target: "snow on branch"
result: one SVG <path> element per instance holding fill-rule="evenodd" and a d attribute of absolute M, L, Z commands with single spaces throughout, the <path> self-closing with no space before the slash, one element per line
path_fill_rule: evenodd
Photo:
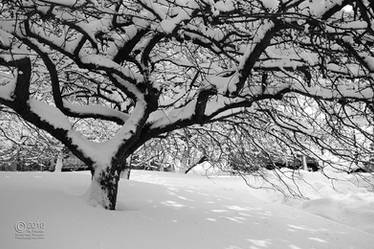
<path fill-rule="evenodd" d="M 331 87 L 325 87 L 317 86 L 309 87 L 299 84 L 295 84 L 290 87 L 290 90 L 311 97 L 329 100 L 348 100 L 350 99 L 358 101 L 371 102 L 374 100 L 374 89 L 369 87 L 363 88 L 358 88 L 354 86 L 344 85 L 339 85 Z"/>
<path fill-rule="evenodd" d="M 246 1 L 242 0 L 188 0 L 166 1 L 162 0 L 110 1 L 76 1 L 45 0 L 41 1 L 28 1 L 4 2 L 9 8 L 16 10 L 18 19 L 12 18 L 12 10 L 1 14 L 4 20 L 0 24 L 0 61 L 4 68 L 14 61 L 28 59 L 33 74 L 39 74 L 47 95 L 52 95 L 56 107 L 31 98 L 29 102 L 30 110 L 25 116 L 34 114 L 39 117 L 39 126 L 43 128 L 46 122 L 55 129 L 67 131 L 66 137 L 56 133 L 59 138 L 84 158 L 89 158 L 99 164 L 108 165 L 114 157 L 122 158 L 133 151 L 141 143 L 163 131 L 168 131 L 195 124 L 209 123 L 237 113 L 258 103 L 302 95 L 316 100 L 331 101 L 341 101 L 345 100 L 369 103 L 373 98 L 373 73 L 374 69 L 372 20 L 368 1 L 342 0 L 281 1 L 275 0 Z M 113 138 L 102 144 L 93 143 L 72 130 L 66 116 L 114 121 L 122 126 Z M 20 84 L 20 73 L 15 83 L 7 83 L 0 86 L 0 98 L 8 101 L 29 100 L 29 86 Z M 354 8 L 354 14 L 346 13 L 341 8 L 350 3 Z M 29 77 L 30 84 L 36 89 L 41 83 Z M 116 109 L 110 108 L 107 103 L 115 105 Z M 106 155 L 97 155 L 100 150 Z"/>
<path fill-rule="evenodd" d="M 34 98 L 31 98 L 28 102 L 30 109 L 30 111 L 34 113 L 39 116 L 41 120 L 46 122 L 48 123 L 56 129 L 70 130 L 72 126 L 67 117 L 57 108 L 53 106 L 38 100 Z"/>
<path fill-rule="evenodd" d="M 0 99 L 3 99 L 7 101 L 13 101 L 14 99 L 14 93 L 16 85 L 16 80 L 11 77 L 8 75 L 1 73 L 0 76 Z"/>
<path fill-rule="evenodd" d="M 88 140 L 79 133 L 73 130 L 69 131 L 67 135 L 71 140 L 72 145 L 82 149 L 85 156 L 90 158 L 96 163 L 92 166 L 96 169 L 110 165 L 111 161 L 116 158 L 117 154 L 121 152 L 122 147 L 127 145 L 127 142 L 132 139 L 135 133 L 137 132 L 138 126 L 141 126 L 144 121 L 144 115 L 146 111 L 147 107 L 144 101 L 138 101 L 134 109 L 128 118 L 126 122 L 117 132 L 114 137 L 105 142 L 100 143 L 91 141 Z"/>
<path fill-rule="evenodd" d="M 12 40 L 13 38 L 11 34 L 5 31 L 1 28 L 1 24 L 0 26 L 0 48 L 3 49 L 8 49 L 10 48 L 12 44 Z"/>
<path fill-rule="evenodd" d="M 194 100 L 182 107 L 178 108 L 175 109 L 171 108 L 168 110 L 159 110 L 152 113 L 150 115 L 147 121 L 152 129 L 161 128 L 163 128 L 170 125 L 175 125 L 175 123 L 180 122 L 191 119 L 194 116 L 197 102 L 197 100 Z"/>
<path fill-rule="evenodd" d="M 133 83 L 140 82 L 143 80 L 142 75 L 128 68 L 124 67 L 110 59 L 106 57 L 101 55 L 91 54 L 80 54 L 80 61 L 84 66 L 88 67 L 92 67 L 95 69 L 106 71 L 110 71 L 121 77 L 127 81 Z"/>
<path fill-rule="evenodd" d="M 346 5 L 354 1 L 340 0 L 313 0 L 309 1 L 304 1 L 298 6 L 302 9 L 304 14 L 311 15 L 317 19 L 320 18 L 325 19 L 336 12 L 337 10 L 342 8 Z"/>
<path fill-rule="evenodd" d="M 125 113 L 106 106 L 98 104 L 94 104 L 84 105 L 75 104 L 65 101 L 63 101 L 63 105 L 65 109 L 66 108 L 71 112 L 76 113 L 78 116 L 83 117 L 96 117 L 105 119 L 110 120 L 108 119 L 119 120 L 116 122 L 124 124 L 128 119 L 129 115 Z"/>

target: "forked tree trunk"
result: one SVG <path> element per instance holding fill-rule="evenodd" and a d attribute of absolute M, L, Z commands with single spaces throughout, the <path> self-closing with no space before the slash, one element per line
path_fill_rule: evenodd
<path fill-rule="evenodd" d="M 91 205 L 96 206 L 100 206 L 110 210 L 115 210 L 117 198 L 118 186 L 119 181 L 120 177 L 120 171 L 116 167 L 110 166 L 112 167 L 107 167 L 103 169 L 97 168 L 93 173 L 91 185 L 88 194 L 88 200 Z"/>

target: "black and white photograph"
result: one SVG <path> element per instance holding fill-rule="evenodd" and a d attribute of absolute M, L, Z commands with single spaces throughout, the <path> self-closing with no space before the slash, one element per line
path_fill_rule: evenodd
<path fill-rule="evenodd" d="M 0 249 L 374 249 L 374 0 L 0 0 Z"/>

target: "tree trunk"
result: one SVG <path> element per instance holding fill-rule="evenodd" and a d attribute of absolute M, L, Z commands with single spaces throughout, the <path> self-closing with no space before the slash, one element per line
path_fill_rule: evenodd
<path fill-rule="evenodd" d="M 130 168 L 125 168 L 125 169 L 121 171 L 120 177 L 124 179 L 128 180 L 130 179 L 130 175 L 131 171 Z"/>
<path fill-rule="evenodd" d="M 118 188 L 118 184 L 120 177 L 120 170 L 117 170 L 114 166 L 108 167 L 102 169 L 100 168 L 95 169 L 93 174 L 92 179 L 91 185 L 88 194 L 88 201 L 91 205 L 96 206 L 100 206 L 110 210 L 115 210 L 116 205 Z"/>
<path fill-rule="evenodd" d="M 61 150 L 58 155 L 56 161 L 55 168 L 54 172 L 60 172 L 62 171 L 63 163 L 63 151 Z"/>
<path fill-rule="evenodd" d="M 122 178 L 128 180 L 130 179 L 131 168 L 132 160 L 132 156 L 129 156 L 124 162 L 124 164 L 122 168 L 121 169 L 120 178 Z"/>
<path fill-rule="evenodd" d="M 307 161 L 306 160 L 306 156 L 304 155 L 303 154 L 302 159 L 303 169 L 306 171 L 308 171 Z"/>

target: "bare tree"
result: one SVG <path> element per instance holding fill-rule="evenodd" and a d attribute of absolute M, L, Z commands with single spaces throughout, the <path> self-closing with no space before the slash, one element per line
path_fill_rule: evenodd
<path fill-rule="evenodd" d="M 197 124 L 202 125 L 231 118 L 245 112 L 251 113 L 250 118 L 261 120 L 263 116 L 270 117 L 271 128 L 286 136 L 282 131 L 293 131 L 297 134 L 308 134 L 314 143 L 329 147 L 321 134 L 312 134 L 319 121 L 308 116 L 312 106 L 320 111 L 320 118 L 326 121 L 325 131 L 333 130 L 337 136 L 344 135 L 344 127 L 355 128 L 364 137 L 372 140 L 372 136 L 366 129 L 372 125 L 373 104 L 374 44 L 373 29 L 374 4 L 365 0 L 324 0 L 270 1 L 222 0 L 218 1 L 196 0 L 131 0 L 93 1 L 23 0 L 13 1 L 1 0 L 0 5 L 0 70 L 1 76 L 0 103 L 12 109 L 27 121 L 48 132 L 66 146 L 94 171 L 90 194 L 91 201 L 108 209 L 115 209 L 118 183 L 124 160 L 148 140 L 174 130 Z M 70 124 L 76 118 L 111 121 L 117 124 L 115 135 L 103 143 L 92 142 Z M 310 122 L 300 122 L 294 110 Z M 353 9 L 350 13 L 342 10 L 349 4 Z M 308 108 L 304 108 L 305 103 L 311 103 Z M 41 93 L 40 88 L 48 90 Z"/>

